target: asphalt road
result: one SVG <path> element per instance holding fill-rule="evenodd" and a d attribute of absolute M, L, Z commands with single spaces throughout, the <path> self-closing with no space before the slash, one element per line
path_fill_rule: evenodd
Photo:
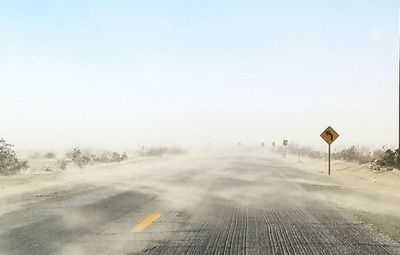
<path fill-rule="evenodd" d="M 133 169 L 139 164 L 127 163 L 108 170 L 106 165 L 98 173 L 113 172 L 102 181 L 77 181 L 10 197 L 10 203 L 24 198 L 28 202 L 0 216 L 0 254 L 341 254 L 399 254 L 400 245 L 351 214 L 320 196 L 328 192 L 347 192 L 334 184 L 324 175 L 311 174 L 283 166 L 277 159 L 248 155 L 241 156 L 202 157 L 170 160 L 164 165 L 162 158 L 153 165 L 145 163 L 147 169 L 139 174 Z"/>

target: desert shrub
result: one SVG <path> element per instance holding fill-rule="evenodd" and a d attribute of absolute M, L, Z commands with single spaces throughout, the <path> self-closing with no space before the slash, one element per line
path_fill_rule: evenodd
<path fill-rule="evenodd" d="M 123 157 L 120 159 L 125 160 L 129 159 L 128 158 L 128 157 L 126 153 L 127 152 L 124 152 L 121 157 Z"/>
<path fill-rule="evenodd" d="M 348 161 L 353 161 L 361 163 L 365 163 L 370 162 L 379 166 L 389 168 L 400 168 L 400 150 L 398 149 L 394 151 L 390 149 L 376 150 L 372 152 L 366 152 L 366 150 L 361 149 L 355 146 L 352 146 L 348 148 L 332 154 L 334 159 L 340 159 Z"/>
<path fill-rule="evenodd" d="M 394 151 L 390 149 L 386 150 L 381 158 L 376 161 L 378 165 L 391 168 L 396 167 L 394 168 L 399 168 L 400 166 L 400 149 L 397 149 Z"/>
<path fill-rule="evenodd" d="M 167 153 L 167 148 L 165 147 L 153 147 L 146 149 L 143 146 L 141 150 L 139 150 L 139 155 L 142 156 L 161 156 Z"/>
<path fill-rule="evenodd" d="M 174 155 L 181 154 L 185 153 L 186 152 L 182 149 L 177 147 L 154 147 L 146 148 L 142 147 L 139 151 L 138 149 L 138 154 L 141 156 L 162 156 L 168 154 Z"/>
<path fill-rule="evenodd" d="M 183 148 L 173 147 L 169 147 L 171 148 L 167 148 L 167 152 L 165 153 L 169 154 L 176 155 L 185 153 L 185 150 L 181 149 Z"/>
<path fill-rule="evenodd" d="M 90 161 L 90 156 L 81 152 L 82 151 L 78 148 L 74 148 L 70 154 L 72 162 L 74 162 L 78 167 L 82 168 L 86 166 Z"/>
<path fill-rule="evenodd" d="M 53 152 L 48 152 L 43 156 L 48 159 L 52 159 L 56 157 L 56 154 Z"/>
<path fill-rule="evenodd" d="M 66 159 L 59 159 L 57 162 L 58 169 L 59 167 L 61 170 L 65 170 L 67 166 L 68 162 Z"/>
<path fill-rule="evenodd" d="M 123 161 L 128 159 L 128 157 L 126 153 L 125 152 L 121 154 L 117 153 L 118 152 L 114 152 L 113 151 L 111 160 L 114 162 L 118 162 Z"/>
<path fill-rule="evenodd" d="M 4 139 L 0 139 L 0 175 L 12 175 L 17 173 L 21 170 L 26 169 L 29 167 L 27 161 L 22 161 L 18 159 L 16 153 L 13 149 L 14 145 L 7 143 Z"/>
<path fill-rule="evenodd" d="M 348 161 L 357 162 L 362 164 L 367 163 L 371 163 L 371 169 L 381 169 L 381 167 L 389 170 L 395 168 L 400 169 L 400 149 L 393 150 L 389 149 L 382 148 L 371 152 L 367 147 L 358 147 L 353 145 L 348 148 L 335 152 L 331 154 L 332 159 Z M 314 150 L 310 147 L 304 147 L 288 146 L 286 149 L 287 153 L 293 154 L 297 155 L 298 154 L 312 158 L 326 158 L 327 153 L 323 153 L 319 151 Z M 281 146 L 282 147 L 278 147 L 277 152 L 283 154 L 285 153 L 285 148 Z"/>
<path fill-rule="evenodd" d="M 357 147 L 353 145 L 346 149 L 341 150 L 332 154 L 332 158 L 342 160 L 356 162 L 361 163 L 365 163 L 373 161 L 375 157 L 373 153 L 369 153 L 364 147 L 364 149 Z"/>
<path fill-rule="evenodd" d="M 375 159 L 380 159 L 384 157 L 386 151 L 384 148 L 381 150 L 376 150 L 372 152 L 372 158 Z"/>
<path fill-rule="evenodd" d="M 333 154 L 333 158 L 337 159 L 348 160 L 348 161 L 352 160 L 356 160 L 358 156 L 358 154 L 357 150 L 355 146 L 351 146 L 350 148 L 344 149 L 338 152 L 334 153 Z"/>
<path fill-rule="evenodd" d="M 94 161 L 98 163 L 105 163 L 109 162 L 111 157 L 112 157 L 112 153 L 111 153 L 107 151 L 102 151 L 104 152 L 99 153 L 101 154 L 95 155 Z"/>
<path fill-rule="evenodd" d="M 66 154 L 66 159 L 60 159 L 58 162 L 58 167 L 63 170 L 65 170 L 69 162 L 72 162 L 79 167 L 82 168 L 90 164 L 92 165 L 100 163 L 120 162 L 129 159 L 125 152 L 121 154 L 114 152 L 108 152 L 104 151 L 97 155 L 93 153 L 83 152 L 78 148 L 74 148 L 74 149 Z"/>
<path fill-rule="evenodd" d="M 365 163 L 369 162 L 378 157 L 379 152 L 377 150 L 374 154 L 368 153 L 367 148 L 361 148 L 354 146 L 335 152 L 331 153 L 332 160 L 333 159 L 349 161 L 353 161 L 361 163 Z M 327 152 L 323 152 L 315 150 L 311 147 L 305 147 L 289 146 L 286 151 L 291 154 L 298 155 L 306 156 L 310 158 L 319 159 L 327 158 Z M 278 152 L 281 152 L 285 149 L 282 147 L 278 148 Z"/>

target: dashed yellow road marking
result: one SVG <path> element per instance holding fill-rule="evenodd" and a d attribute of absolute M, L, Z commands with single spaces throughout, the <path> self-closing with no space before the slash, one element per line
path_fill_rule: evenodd
<path fill-rule="evenodd" d="M 161 215 L 161 212 L 159 211 L 155 211 L 143 219 L 135 226 L 134 231 L 141 231 L 143 230 L 153 222 L 158 219 Z"/>

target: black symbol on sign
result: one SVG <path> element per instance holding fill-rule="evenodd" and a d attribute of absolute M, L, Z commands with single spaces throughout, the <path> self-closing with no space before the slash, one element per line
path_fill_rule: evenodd
<path fill-rule="evenodd" d="M 326 133 L 326 135 L 330 136 L 330 140 L 333 141 L 333 136 L 331 132 L 329 131 L 324 132 Z"/>

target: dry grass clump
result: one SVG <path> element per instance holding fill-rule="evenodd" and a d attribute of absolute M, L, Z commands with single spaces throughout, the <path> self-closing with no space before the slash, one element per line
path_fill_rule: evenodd
<path fill-rule="evenodd" d="M 56 154 L 53 152 L 48 152 L 44 154 L 44 158 L 48 159 L 52 159 L 56 158 Z"/>

